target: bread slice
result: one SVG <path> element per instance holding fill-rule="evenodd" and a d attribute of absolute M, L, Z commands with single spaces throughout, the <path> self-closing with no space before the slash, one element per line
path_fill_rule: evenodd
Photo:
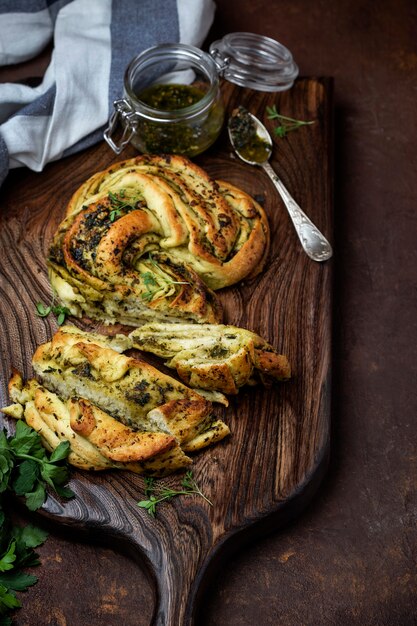
<path fill-rule="evenodd" d="M 244 384 L 255 384 L 260 381 L 285 381 L 292 376 L 287 356 L 278 354 L 276 350 L 256 333 L 230 325 L 194 324 L 177 324 L 151 323 L 143 326 L 131 332 L 129 336 L 132 340 L 133 346 L 141 350 L 150 352 L 167 360 L 165 365 L 175 369 L 182 380 L 191 387 L 213 390 L 228 394 L 236 394 Z"/>
<path fill-rule="evenodd" d="M 181 449 L 174 436 L 168 434 L 134 430 L 122 424 L 87 400 L 74 397 L 64 400 L 32 379 L 24 383 L 19 372 L 14 371 L 9 383 L 9 395 L 14 404 L 2 409 L 4 413 L 16 418 L 22 418 L 41 435 L 45 447 L 51 451 L 63 441 L 70 441 L 70 452 L 68 460 L 72 465 L 80 469 L 97 471 L 111 469 L 122 469 L 131 471 L 136 473 L 161 476 L 186 467 L 191 464 L 191 460 Z"/>
<path fill-rule="evenodd" d="M 217 440 L 220 426 L 224 437 L 229 431 L 227 426 L 214 417 L 212 404 L 196 392 L 141 360 L 127 356 L 105 346 L 107 339 L 98 340 L 87 333 L 75 330 L 71 327 L 62 327 L 50 341 L 40 346 L 35 352 L 32 363 L 35 374 L 44 386 L 65 401 L 73 397 L 86 399 L 125 425 L 137 430 L 171 435 L 183 448 L 204 431 L 206 438 L 205 445 L 209 445 L 212 440 Z"/>

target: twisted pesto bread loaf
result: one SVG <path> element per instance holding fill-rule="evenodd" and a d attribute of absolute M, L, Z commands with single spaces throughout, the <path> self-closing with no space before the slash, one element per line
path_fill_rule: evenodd
<path fill-rule="evenodd" d="M 7 414 L 18 418 L 22 417 L 41 434 L 47 447 L 53 449 L 63 440 L 69 440 L 71 447 L 70 462 L 83 469 L 125 468 L 139 473 L 166 474 L 192 463 L 187 454 L 217 442 L 230 433 L 227 425 L 214 415 L 212 403 L 194 391 L 143 361 L 118 353 L 128 347 L 129 340 L 121 336 L 110 338 L 80 331 L 75 327 L 67 326 L 61 328 L 50 341 L 38 347 L 32 359 L 33 368 L 38 380 L 32 379 L 24 384 L 19 373 L 14 372 L 9 385 L 10 398 L 14 404 L 1 410 Z"/>
<path fill-rule="evenodd" d="M 179 321 L 215 323 L 221 320 L 221 310 L 213 291 L 227 286 L 254 275 L 262 269 L 269 248 L 269 229 L 264 210 L 250 196 L 228 183 L 213 180 L 199 167 L 180 156 L 150 156 L 144 155 L 114 165 L 90 178 L 76 191 L 69 204 L 66 217 L 60 226 L 51 244 L 48 261 L 50 280 L 59 299 L 76 316 L 83 315 L 109 323 L 119 322 L 135 326 L 148 321 Z"/>

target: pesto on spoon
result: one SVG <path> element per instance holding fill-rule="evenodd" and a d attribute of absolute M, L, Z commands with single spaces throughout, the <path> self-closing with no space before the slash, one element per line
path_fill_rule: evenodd
<path fill-rule="evenodd" d="M 327 261 L 332 255 L 332 248 L 328 241 L 306 215 L 292 197 L 272 167 L 269 162 L 272 152 L 272 140 L 265 126 L 252 114 L 241 106 L 232 111 L 228 124 L 229 138 L 236 153 L 245 163 L 261 166 L 271 179 L 280 195 L 288 211 L 302 246 L 309 257 L 316 261 Z"/>

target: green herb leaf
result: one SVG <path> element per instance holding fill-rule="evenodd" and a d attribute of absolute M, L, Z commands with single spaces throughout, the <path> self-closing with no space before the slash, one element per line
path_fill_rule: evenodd
<path fill-rule="evenodd" d="M 284 126 L 280 126 L 276 128 L 275 129 L 274 131 L 277 136 L 281 137 L 285 137 L 287 133 L 287 132 Z"/>
<path fill-rule="evenodd" d="M 51 306 L 47 306 L 43 303 L 41 302 L 37 302 L 39 303 L 36 303 L 37 314 L 41 317 L 45 317 L 48 316 L 51 311 Z"/>
<path fill-rule="evenodd" d="M 153 274 L 149 271 L 142 273 L 141 276 L 143 281 L 146 286 L 154 286 L 158 284 Z"/>
<path fill-rule="evenodd" d="M 66 316 L 70 314 L 70 310 L 66 307 L 61 305 L 54 305 L 53 302 L 48 306 L 44 305 L 41 301 L 36 304 L 37 314 L 41 317 L 47 317 L 52 311 L 57 317 L 57 321 L 58 325 L 62 325 L 65 322 Z"/>
<path fill-rule="evenodd" d="M 36 566 L 40 564 L 39 555 L 31 548 L 26 547 L 22 542 L 20 543 L 16 540 L 16 549 L 17 559 L 15 563 L 15 568 L 32 567 Z"/>
<path fill-rule="evenodd" d="M 182 486 L 191 493 L 194 493 L 200 496 L 208 502 L 212 506 L 211 502 L 203 493 L 197 484 L 193 476 L 192 471 L 187 471 L 184 478 L 182 482 Z"/>
<path fill-rule="evenodd" d="M 39 546 L 43 544 L 48 536 L 48 533 L 42 529 L 38 527 L 29 524 L 23 527 L 13 527 L 12 531 L 12 535 L 16 540 L 18 546 L 22 546 L 26 548 L 34 548 Z"/>
<path fill-rule="evenodd" d="M 23 421 L 19 420 L 16 424 L 15 434 L 8 437 L 4 429 L 0 433 L 0 494 L 8 490 L 14 491 L 18 496 L 25 496 L 26 505 L 31 510 L 35 510 L 42 506 L 46 497 L 46 486 L 51 486 L 61 497 L 70 497 L 74 495 L 65 485 L 68 479 L 68 466 L 64 463 L 70 448 L 69 442 L 63 442 L 50 456 L 43 446 L 41 436 Z M 32 549 L 44 542 L 47 536 L 46 532 L 31 525 L 22 528 L 13 526 L 5 511 L 0 496 L 0 626 L 12 623 L 7 614 L 22 605 L 15 595 L 15 591 L 23 591 L 36 582 L 36 577 L 23 571 L 23 567 L 32 567 L 39 564 L 38 554 Z"/>
<path fill-rule="evenodd" d="M 58 325 L 62 325 L 65 322 L 66 316 L 70 314 L 70 311 L 67 307 L 58 305 L 53 307 L 52 308 L 53 313 L 57 316 L 57 321 Z"/>
<path fill-rule="evenodd" d="M 16 541 L 11 541 L 6 552 L 0 557 L 0 573 L 11 569 L 14 567 L 13 564 L 16 559 L 16 553 L 15 555 L 16 545 Z"/>
<path fill-rule="evenodd" d="M 19 465 L 17 478 L 13 482 L 13 491 L 19 496 L 25 495 L 27 493 L 32 491 L 39 476 L 39 464 L 34 460 L 30 459 L 26 459 Z"/>
<path fill-rule="evenodd" d="M 41 469 L 41 475 L 45 482 L 51 486 L 55 490 L 56 486 L 62 484 L 67 481 L 68 477 L 68 471 L 65 466 L 61 466 L 55 465 L 51 463 L 44 463 Z"/>
<path fill-rule="evenodd" d="M 111 211 L 110 212 L 109 217 L 111 222 L 113 222 L 117 219 L 116 218 L 121 216 L 121 210 L 119 209 L 115 209 Z"/>
<path fill-rule="evenodd" d="M 9 448 L 16 454 L 22 455 L 29 454 L 33 448 L 37 448 L 40 443 L 40 438 L 37 432 L 26 424 L 23 420 L 18 420 L 16 424 L 15 436 L 11 438 L 9 442 Z M 43 447 L 40 448 L 43 452 Z"/>
<path fill-rule="evenodd" d="M 50 462 L 54 462 L 62 460 L 67 458 L 70 451 L 70 445 L 69 441 L 62 441 L 54 450 L 51 454 L 50 458 Z"/>
<path fill-rule="evenodd" d="M 61 497 L 65 499 L 69 499 L 74 497 L 75 493 L 68 487 L 55 484 L 55 490 L 57 494 Z"/>
<path fill-rule="evenodd" d="M 153 477 L 146 477 L 144 478 L 145 486 L 145 496 L 149 496 L 154 492 L 155 488 L 155 478 Z"/>
<path fill-rule="evenodd" d="M 141 272 L 140 276 L 147 290 L 140 295 L 142 299 L 148 302 L 152 300 L 156 293 L 165 287 L 171 285 L 175 285 L 190 284 L 186 281 L 176 281 L 170 278 L 154 259 L 150 253 L 149 255 L 149 260 L 155 269 L 155 272 L 149 271 Z"/>
<path fill-rule="evenodd" d="M 151 516 L 155 517 L 156 509 L 156 505 L 158 501 L 155 496 L 151 495 L 149 499 L 138 502 L 138 506 L 142 508 L 145 508 Z"/>
<path fill-rule="evenodd" d="M 46 492 L 45 488 L 42 483 L 38 481 L 37 485 L 33 491 L 25 494 L 26 498 L 26 505 L 29 510 L 34 511 L 38 509 L 42 506 L 45 501 L 46 497 Z"/>
<path fill-rule="evenodd" d="M 8 488 L 14 464 L 13 456 L 12 452 L 8 449 L 8 442 L 5 433 L 1 431 L 0 436 L 0 493 L 2 493 Z"/>
<path fill-rule="evenodd" d="M 31 574 L 26 573 L 21 571 L 12 571 L 5 573 L 0 573 L 0 585 L 8 588 L 14 591 L 25 591 L 30 586 L 31 586 L 37 582 L 37 577 Z"/>
<path fill-rule="evenodd" d="M 112 223 L 115 219 L 121 216 L 123 209 L 130 210 L 134 210 L 136 204 L 139 198 L 133 199 L 133 198 L 125 200 L 126 195 L 126 191 L 122 188 L 117 194 L 112 192 L 108 192 L 108 197 L 112 210 L 110 211 L 109 218 Z"/>
<path fill-rule="evenodd" d="M 6 587 L 0 584 L 0 613 L 3 613 L 8 610 L 21 607 L 20 601 L 16 598 L 15 594 Z M 6 620 L 2 619 L 2 626 L 7 624 Z M 8 624 L 11 624 L 11 620 L 9 620 Z"/>

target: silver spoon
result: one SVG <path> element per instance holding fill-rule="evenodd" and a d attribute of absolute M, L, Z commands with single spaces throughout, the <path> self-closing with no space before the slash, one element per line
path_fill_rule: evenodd
<path fill-rule="evenodd" d="M 329 242 L 311 221 L 295 201 L 271 166 L 269 161 L 272 151 L 272 140 L 265 126 L 252 114 L 241 106 L 233 111 L 228 123 L 229 138 L 234 149 L 239 158 L 250 165 L 257 165 L 263 168 L 273 182 L 287 209 L 303 248 L 309 257 L 315 261 L 325 261 L 332 257 L 332 249 Z"/>

